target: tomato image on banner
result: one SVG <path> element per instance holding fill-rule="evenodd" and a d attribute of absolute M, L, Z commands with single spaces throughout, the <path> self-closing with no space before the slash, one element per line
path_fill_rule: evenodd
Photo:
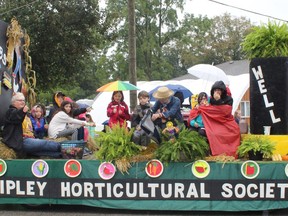
<path fill-rule="evenodd" d="M 64 166 L 64 170 L 65 174 L 69 177 L 73 177 L 72 178 L 76 177 L 80 174 L 82 170 L 82 166 L 81 166 L 80 162 L 74 159 L 71 159 L 67 161 Z"/>
<path fill-rule="evenodd" d="M 249 161 L 245 161 L 242 165 L 241 168 L 241 172 L 244 177 L 248 179 L 253 179 L 257 177 L 260 171 L 260 168 L 258 164 L 257 163 L 257 162 L 251 160 L 247 160 Z"/>
<path fill-rule="evenodd" d="M 145 169 L 146 173 L 149 177 L 156 178 L 160 176 L 163 172 L 164 168 L 162 163 L 158 160 L 155 159 L 151 160 L 146 164 L 146 165 Z"/>
<path fill-rule="evenodd" d="M 210 172 L 210 166 L 207 161 L 202 160 L 198 160 L 194 162 L 192 166 L 192 172 L 195 177 L 200 178 L 204 178 L 208 176 Z"/>

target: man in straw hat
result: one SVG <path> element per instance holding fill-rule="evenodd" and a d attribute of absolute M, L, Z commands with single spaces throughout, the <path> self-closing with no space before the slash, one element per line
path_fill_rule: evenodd
<path fill-rule="evenodd" d="M 157 125 L 163 130 L 166 126 L 167 121 L 172 121 L 174 126 L 176 126 L 181 129 L 184 125 L 183 117 L 181 113 L 181 103 L 179 99 L 180 98 L 175 97 L 173 91 L 167 87 L 163 86 L 164 87 L 160 87 L 153 93 L 153 97 L 157 100 L 152 108 L 153 115 L 152 116 L 152 121 Z"/>

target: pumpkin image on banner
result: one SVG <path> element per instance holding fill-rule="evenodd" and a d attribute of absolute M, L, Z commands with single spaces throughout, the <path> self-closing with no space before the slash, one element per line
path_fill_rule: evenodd
<path fill-rule="evenodd" d="M 156 178 L 160 176 L 163 172 L 164 168 L 162 163 L 158 160 L 155 159 L 151 160 L 146 164 L 146 165 L 145 169 L 146 173 L 149 177 Z"/>
<path fill-rule="evenodd" d="M 200 178 L 204 178 L 208 176 L 210 172 L 210 166 L 207 161 L 202 160 L 199 160 L 195 161 L 192 165 L 192 172 L 195 177 Z"/>
<path fill-rule="evenodd" d="M 248 179 L 253 179 L 257 177 L 260 171 L 260 168 L 258 164 L 257 163 L 257 162 L 251 160 L 247 160 L 249 161 L 245 161 L 242 165 L 241 168 L 241 172 L 244 177 Z"/>
<path fill-rule="evenodd" d="M 80 162 L 74 159 L 71 159 L 67 161 L 64 166 L 64 171 L 67 176 L 73 178 L 79 176 L 82 170 L 82 166 L 81 166 Z"/>

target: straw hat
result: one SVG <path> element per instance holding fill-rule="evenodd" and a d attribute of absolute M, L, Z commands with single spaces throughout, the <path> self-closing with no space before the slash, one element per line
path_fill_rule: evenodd
<path fill-rule="evenodd" d="M 168 88 L 166 87 L 160 87 L 153 93 L 153 97 L 157 99 L 163 99 L 168 98 L 173 95 L 174 95 L 174 92 Z"/>

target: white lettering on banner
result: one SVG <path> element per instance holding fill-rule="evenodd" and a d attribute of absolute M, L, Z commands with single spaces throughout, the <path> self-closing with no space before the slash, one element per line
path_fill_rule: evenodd
<path fill-rule="evenodd" d="M 80 183 L 74 182 L 75 183 L 67 182 L 61 182 L 61 197 L 79 197 L 83 195 L 85 197 L 109 198 L 113 197 L 120 198 L 124 197 L 135 198 L 156 198 L 157 194 L 166 199 L 173 198 L 178 198 L 182 199 L 187 198 L 210 198 L 210 194 L 206 192 L 205 183 L 196 184 L 199 186 L 198 190 L 195 183 L 190 183 L 188 189 L 185 184 L 181 183 L 167 183 L 169 184 L 161 183 L 149 183 L 145 186 L 143 182 L 133 183 L 124 183 L 126 184 L 118 183 L 114 184 L 108 183 L 94 183 L 94 189 L 92 184 L 88 182 L 84 182 L 82 187 Z"/>
<path fill-rule="evenodd" d="M 184 185 L 180 183 L 176 183 L 175 186 L 175 196 L 176 198 L 181 197 L 179 198 L 184 198 L 184 189 L 185 189 Z"/>
<path fill-rule="evenodd" d="M 97 183 L 88 181 L 72 182 L 64 182 L 60 181 L 55 185 L 54 181 L 47 189 L 49 182 L 12 180 L 0 180 L 0 197 L 44 197 L 75 198 L 116 199 L 138 199 L 147 200 L 151 199 L 164 200 L 170 199 L 179 200 L 227 200 L 231 199 L 235 200 L 263 200 L 267 199 L 272 200 L 288 200 L 288 184 L 284 179 L 280 182 L 255 182 L 251 183 L 243 181 L 241 182 L 220 182 L 216 180 L 211 188 L 211 182 L 208 183 L 208 188 L 206 182 L 194 182 L 180 181 L 158 182 L 152 183 L 143 181 L 133 182 L 115 182 L 111 183 L 105 182 L 97 182 Z M 60 190 L 53 190 L 52 194 L 50 194 L 50 187 L 56 188 L 60 187 Z"/>
<path fill-rule="evenodd" d="M 149 194 L 144 192 L 144 188 L 143 183 L 139 183 L 139 196 L 142 197 L 147 197 L 145 198 L 149 197 Z"/>
<path fill-rule="evenodd" d="M 131 188 L 130 187 L 126 187 L 126 191 L 127 197 L 132 198 L 137 196 L 137 183 L 133 183 L 133 188 L 131 193 L 129 189 Z"/>
<path fill-rule="evenodd" d="M 93 184 L 89 182 L 84 182 L 84 190 L 83 188 L 84 193 L 84 197 L 92 197 L 93 195 Z"/>
<path fill-rule="evenodd" d="M 9 195 L 14 193 L 17 195 L 22 196 L 26 195 L 27 196 L 36 196 L 34 195 L 40 196 L 44 196 L 44 190 L 47 184 L 47 182 L 31 181 L 26 181 L 26 182 L 21 184 L 21 181 L 19 180 L 14 181 L 12 180 L 0 180 L 0 194 L 5 194 Z M 36 193 L 37 191 L 37 195 Z"/>
<path fill-rule="evenodd" d="M 154 197 L 152 198 L 156 197 L 156 188 L 159 188 L 159 184 L 157 183 L 150 183 L 148 184 L 148 188 L 150 188 L 151 193 L 151 197 Z"/>
<path fill-rule="evenodd" d="M 258 66 L 257 69 L 259 70 L 257 70 L 254 68 L 252 68 L 253 73 L 258 83 L 259 90 L 263 97 L 263 98 L 265 105 L 266 108 L 273 107 L 274 107 L 274 103 L 273 102 L 269 102 L 268 99 L 267 94 L 263 94 L 266 93 L 267 93 L 267 88 L 265 86 L 265 82 L 262 71 L 261 66 Z M 272 108 L 271 110 L 270 108 L 269 113 L 273 124 L 280 122 L 281 122 L 281 118 L 275 118 L 274 112 Z"/>
<path fill-rule="evenodd" d="M 281 199 L 285 199 L 288 187 L 288 184 L 278 183 L 279 184 L 271 183 L 260 183 L 258 187 L 255 183 L 248 184 L 246 187 L 244 184 L 236 184 L 233 189 L 233 185 L 229 183 L 224 183 L 222 186 L 223 193 L 222 191 L 221 194 L 224 198 L 231 198 L 234 196 L 233 195 L 237 198 L 241 199 L 247 196 L 250 198 L 257 198 L 274 199 L 275 197 L 275 189 L 279 189 L 280 193 L 280 197 Z"/>
<path fill-rule="evenodd" d="M 279 183 L 278 182 L 277 187 L 280 188 L 280 197 L 281 199 L 285 199 L 285 196 L 286 190 L 288 187 L 288 185 L 287 184 Z"/>
<path fill-rule="evenodd" d="M 120 190 L 123 189 L 123 185 L 120 183 L 116 183 L 113 188 L 113 193 L 116 198 L 121 198 L 123 196 L 123 192 Z M 118 189 L 119 187 L 119 191 Z"/>
<path fill-rule="evenodd" d="M 171 198 L 172 196 L 172 184 L 168 184 L 168 193 L 165 193 L 165 184 L 161 184 L 161 196 L 164 198 Z"/>
<path fill-rule="evenodd" d="M 72 196 L 76 197 L 80 197 L 82 194 L 82 185 L 79 183 L 73 183 L 71 188 Z"/>

